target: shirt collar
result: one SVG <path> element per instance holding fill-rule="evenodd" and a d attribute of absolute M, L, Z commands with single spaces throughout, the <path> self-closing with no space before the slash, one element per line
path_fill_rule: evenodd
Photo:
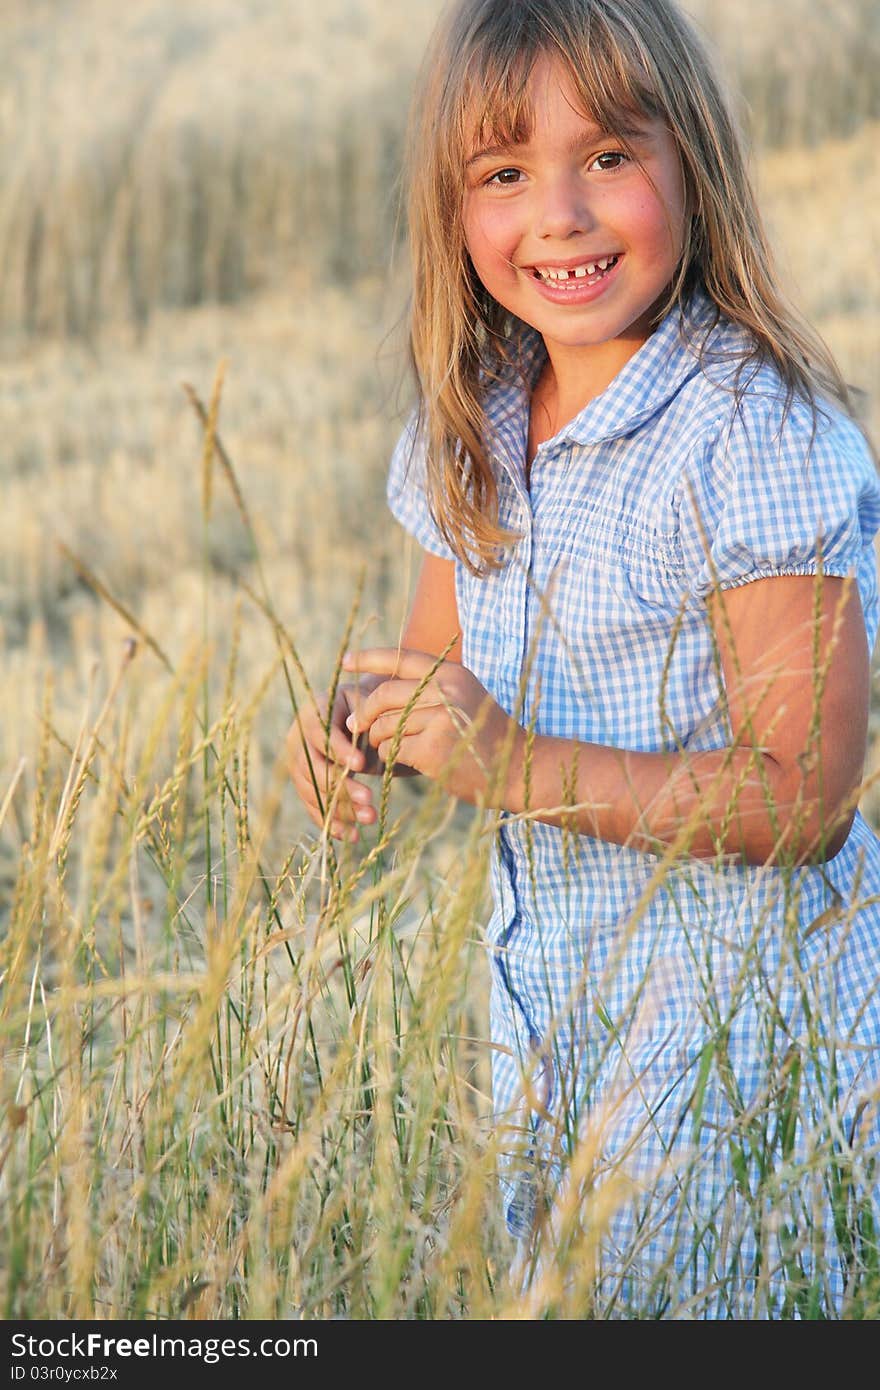
<path fill-rule="evenodd" d="M 668 403 L 686 382 L 700 370 L 700 349 L 707 343 L 718 316 L 715 307 L 703 289 L 698 287 L 684 307 L 672 307 L 652 334 L 602 392 L 560 430 L 558 438 L 586 446 L 609 441 L 629 433 Z M 487 419 L 494 433 L 504 438 L 517 415 L 528 419 L 528 396 L 547 357 L 543 342 L 538 332 L 525 325 L 518 338 L 515 358 L 498 372 L 496 379 L 489 385 L 486 406 Z"/>

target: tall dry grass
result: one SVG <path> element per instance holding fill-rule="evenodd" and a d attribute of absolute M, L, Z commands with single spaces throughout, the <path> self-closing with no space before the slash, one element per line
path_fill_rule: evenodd
<path fill-rule="evenodd" d="M 158 655 L 159 642 L 143 630 L 122 651 L 71 740 L 59 729 L 49 692 L 43 697 L 43 740 L 29 796 L 23 778 L 6 789 L 2 812 L 28 825 L 9 906 L 3 953 L 3 1194 L 7 1219 L 1 1278 L 5 1317 L 443 1316 L 489 1308 L 495 1294 L 489 1251 L 503 1247 L 489 1203 L 485 1052 L 472 998 L 474 929 L 482 888 L 482 856 L 472 844 L 452 885 L 438 879 L 429 910 L 411 904 L 412 873 L 438 825 L 436 797 L 406 829 L 388 823 L 368 855 L 338 860 L 328 844 L 291 841 L 282 810 L 283 773 L 255 799 L 249 765 L 252 731 L 283 658 L 300 699 L 305 691 L 286 639 L 268 670 L 240 670 L 237 633 L 224 666 L 224 698 L 214 704 L 207 647 L 195 648 L 177 665 Z M 141 702 L 130 676 L 151 655 L 166 671 L 162 702 Z"/>
<path fill-rule="evenodd" d="M 393 184 L 405 91 L 435 4 L 134 3 L 122 9 L 88 0 L 62 7 L 47 2 L 4 7 L 0 123 L 8 156 L 0 199 L 0 417 L 4 542 L 0 552 L 0 816 L 2 1198 L 8 1218 L 0 1265 L 6 1316 L 522 1316 L 614 1313 L 595 1286 L 596 1234 L 613 1213 L 614 1185 L 563 1207 L 553 1240 L 568 1256 L 542 1265 L 536 1295 L 523 1296 L 497 1209 L 489 1102 L 483 823 L 430 788 L 395 787 L 382 830 L 339 856 L 296 807 L 278 758 L 293 702 L 333 679 L 356 594 L 355 640 L 397 640 L 414 560 L 383 509 L 383 475 L 398 421 L 399 336 L 385 342 L 406 297 L 403 279 L 384 275 L 394 240 Z M 786 146 L 760 155 L 760 183 L 792 288 L 866 395 L 865 415 L 877 430 L 878 170 L 873 12 L 857 2 L 835 11 L 798 2 L 775 8 L 699 6 L 746 92 L 759 142 Z M 828 1186 L 855 1275 L 845 1313 L 876 1313 L 876 1279 L 855 1187 L 864 1155 L 837 1152 L 817 1130 L 803 1163 Z M 752 1214 L 796 1173 L 769 1094 L 725 1136 L 762 1164 Z M 780 1273 L 773 1243 L 778 1278 L 739 1294 L 742 1312 L 810 1315 L 826 1306 L 801 1248 Z M 207 402 L 219 359 L 228 359 L 220 425 L 248 513 L 216 460 L 206 489 L 204 434 L 181 386 L 191 381 Z M 874 713 L 864 806 L 879 824 L 880 713 Z M 700 1314 L 707 1303 L 679 1285 L 680 1313 Z M 589 1173 L 589 1134 L 573 1172 Z"/>
<path fill-rule="evenodd" d="M 93 670 L 81 718 L 71 726 L 56 705 L 51 677 L 43 683 L 36 761 L 16 766 L 0 800 L 0 819 L 19 840 L 0 959 L 4 1145 L 0 1158 L 8 1234 L 0 1269 L 4 1314 L 10 1318 L 646 1316 L 877 1316 L 880 1311 L 880 1255 L 867 1196 L 877 1154 L 837 1126 L 835 1076 L 823 1063 L 830 1045 L 824 1002 L 852 915 L 826 913 L 808 960 L 799 947 L 764 984 L 763 923 L 750 925 L 740 970 L 769 1025 L 766 1086 L 743 1101 L 726 1063 L 726 1040 L 744 1002 L 740 988 L 725 1000 L 695 944 L 694 961 L 711 1026 L 697 1067 L 685 1070 L 695 1139 L 705 1121 L 712 1149 L 729 1150 L 737 1187 L 705 1210 L 699 1150 L 656 1176 L 677 1191 L 684 1265 L 669 1260 L 640 1284 L 641 1234 L 608 1266 L 601 1237 L 636 1189 L 623 1161 L 599 1178 L 614 1119 L 595 1107 L 573 1140 L 560 1129 L 552 1153 L 567 1175 L 562 1197 L 540 1227 L 535 1267 L 527 1278 L 499 1224 L 494 1183 L 500 1137 L 489 1130 L 489 1064 L 480 924 L 485 916 L 485 816 L 460 816 L 453 864 L 432 852 L 453 811 L 440 782 L 402 809 L 383 786 L 379 825 L 357 849 L 289 832 L 284 770 L 276 759 L 257 795 L 250 757 L 272 693 L 283 692 L 292 715 L 313 690 L 308 668 L 277 610 L 247 501 L 217 429 L 219 377 L 194 470 L 199 480 L 203 563 L 190 646 L 173 657 L 166 633 L 132 612 L 81 559 L 74 568 L 127 633 L 103 671 Z M 223 645 L 211 561 L 211 530 L 221 494 L 230 493 L 251 563 Z M 249 626 L 269 635 L 262 666 L 243 660 L 242 637 Z M 802 1009 L 789 1038 L 781 1002 L 790 970 Z M 356 608 L 341 634 L 330 685 L 359 621 Z M 845 1289 L 842 1299 L 828 1280 L 836 1262 Z M 335 789 L 320 787 L 329 822 Z M 655 892 L 675 865 L 659 862 Z M 719 1126 L 719 1093 L 731 1112 Z"/>

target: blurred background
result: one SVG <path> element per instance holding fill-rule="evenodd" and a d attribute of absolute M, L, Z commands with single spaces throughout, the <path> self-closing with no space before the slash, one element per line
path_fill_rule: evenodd
<path fill-rule="evenodd" d="M 221 658 L 235 637 L 244 698 L 259 698 L 251 763 L 252 794 L 260 794 L 275 763 L 290 713 L 268 626 L 237 585 L 252 576 L 251 547 L 231 492 L 215 481 L 209 530 L 203 529 L 200 428 L 181 383 L 209 398 L 217 363 L 228 360 L 219 427 L 247 500 L 274 600 L 314 684 L 325 684 L 361 579 L 358 636 L 394 640 L 405 610 L 413 556 L 384 507 L 385 464 L 408 400 L 401 318 L 407 297 L 398 183 L 403 128 L 415 67 L 439 7 L 428 0 L 131 0 L 2 0 L 0 11 L 0 476 L 4 522 L 0 556 L 0 799 L 23 755 L 22 805 L 28 797 L 48 679 L 56 732 L 72 741 L 95 672 L 115 670 L 128 625 L 81 575 L 86 566 L 177 663 L 203 632 L 205 560 L 210 571 L 210 636 Z M 880 323 L 880 10 L 873 0 L 692 1 L 687 7 L 712 41 L 749 133 L 764 210 L 790 292 L 824 334 L 860 397 L 864 419 L 878 438 Z M 133 740 L 160 699 L 168 675 L 144 648 L 127 679 Z M 4 830 L 9 854 L 25 832 L 12 815 Z"/>
<path fill-rule="evenodd" d="M 403 321 L 408 290 L 398 192 L 403 129 L 416 66 L 439 5 L 431 0 L 0 0 L 0 1017 L 5 1239 L 0 1250 L 0 1301 L 10 1317 L 498 1316 L 507 1296 L 486 1118 L 490 1107 L 482 819 L 415 780 L 395 786 L 387 827 L 332 855 L 299 809 L 280 758 L 295 694 L 326 687 L 342 643 L 397 641 L 417 558 L 384 506 L 386 462 L 410 400 Z M 836 352 L 875 438 L 880 437 L 880 7 L 871 0 L 688 0 L 736 97 L 787 287 Z M 788 1125 L 757 1117 L 750 1102 L 746 1146 L 764 1133 L 754 1211 L 764 1237 L 775 1184 L 794 1192 Z M 226 361 L 218 430 L 242 495 L 216 460 L 211 476 L 186 384 L 206 403 Z M 880 699 L 875 699 L 864 808 L 880 824 Z M 576 1265 L 575 1292 L 584 1286 L 607 1198 Z M 263 592 L 287 633 L 288 687 Z M 843 1181 L 834 1139 L 834 1193 Z"/>

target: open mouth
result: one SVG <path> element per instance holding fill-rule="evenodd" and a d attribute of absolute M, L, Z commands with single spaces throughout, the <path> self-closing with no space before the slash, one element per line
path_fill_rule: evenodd
<path fill-rule="evenodd" d="M 600 258 L 594 262 L 587 262 L 569 269 L 554 267 L 535 266 L 532 271 L 533 277 L 551 287 L 564 289 L 596 284 L 614 268 L 619 260 L 619 254 Z"/>

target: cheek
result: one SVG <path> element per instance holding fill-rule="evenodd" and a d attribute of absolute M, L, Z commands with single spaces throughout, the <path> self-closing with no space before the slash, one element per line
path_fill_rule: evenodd
<path fill-rule="evenodd" d="M 658 184 L 660 199 L 653 195 L 653 219 L 656 230 L 655 234 L 658 241 L 677 259 L 683 245 L 686 216 L 686 198 L 682 180 L 678 171 L 670 170 L 666 179 Z"/>
<path fill-rule="evenodd" d="M 647 190 L 631 208 L 631 225 L 645 253 L 657 258 L 676 257 L 680 251 L 682 239 L 682 215 L 678 200 L 674 197 L 662 200 L 651 190 Z"/>
<path fill-rule="evenodd" d="M 483 207 L 466 211 L 464 220 L 465 240 L 471 258 L 478 273 L 496 274 L 509 268 L 507 264 L 516 243 L 516 234 L 502 208 Z"/>

